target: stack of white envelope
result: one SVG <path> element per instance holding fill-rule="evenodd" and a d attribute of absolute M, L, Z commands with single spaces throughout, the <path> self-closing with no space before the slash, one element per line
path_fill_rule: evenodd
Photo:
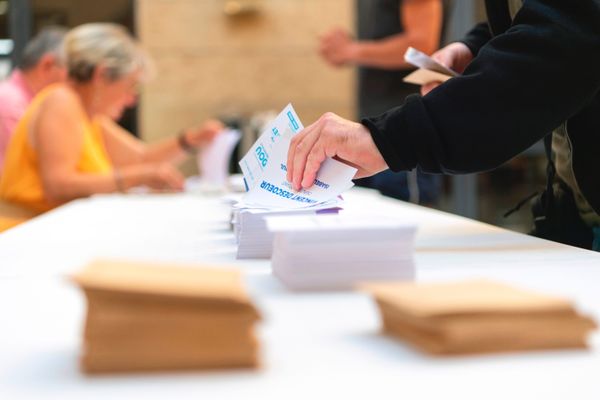
<path fill-rule="evenodd" d="M 249 208 L 234 208 L 232 222 L 235 235 L 238 246 L 237 255 L 237 259 L 260 258 L 270 258 L 272 253 L 273 245 L 273 233 L 268 230 L 265 218 L 275 216 L 289 216 L 296 215 L 313 216 L 319 214 L 324 214 L 337 213 L 339 209 L 336 202 L 323 204 L 319 207 L 315 207 L 303 209 L 271 209 Z"/>
<path fill-rule="evenodd" d="M 415 277 L 414 252 L 414 241 L 416 226 L 398 219 L 379 217 L 360 217 L 341 214 L 328 216 L 308 216 L 270 217 L 266 219 L 268 227 L 274 234 L 272 265 L 273 274 L 289 288 L 295 290 L 341 290 L 354 288 L 357 283 L 366 281 L 411 280 Z"/>

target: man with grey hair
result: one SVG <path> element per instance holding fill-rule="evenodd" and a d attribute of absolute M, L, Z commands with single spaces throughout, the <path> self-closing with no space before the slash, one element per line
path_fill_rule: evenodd
<path fill-rule="evenodd" d="M 4 160 L 5 152 L 15 127 L 36 94 L 50 84 L 61 81 L 66 79 L 66 71 L 62 47 L 63 39 L 66 33 L 66 29 L 59 27 L 47 27 L 42 30 L 26 45 L 20 62 L 7 79 L 0 83 L 0 173 Z"/>

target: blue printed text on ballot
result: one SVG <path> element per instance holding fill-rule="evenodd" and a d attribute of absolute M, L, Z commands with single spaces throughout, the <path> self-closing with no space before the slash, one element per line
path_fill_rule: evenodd
<path fill-rule="evenodd" d="M 267 165 L 269 156 L 268 155 L 266 151 L 262 145 L 259 145 L 255 150 L 255 154 L 258 160 L 260 165 L 264 168 Z"/>
<path fill-rule="evenodd" d="M 287 114 L 288 118 L 294 129 L 294 131 L 297 131 L 299 129 L 299 125 L 291 111 L 288 111 Z"/>
<path fill-rule="evenodd" d="M 273 127 L 272 130 L 271 140 L 273 143 L 277 140 L 275 139 L 280 136 L 279 130 L 275 127 Z"/>
<path fill-rule="evenodd" d="M 288 191 L 278 187 L 263 180 L 261 183 L 260 188 L 265 190 L 278 196 L 292 200 L 304 203 L 313 204 L 317 202 L 317 201 Z"/>
<path fill-rule="evenodd" d="M 314 185 L 320 187 L 324 189 L 329 189 L 330 185 L 317 179 L 314 180 Z M 280 165 L 281 170 L 287 172 L 287 165 L 282 163 Z"/>

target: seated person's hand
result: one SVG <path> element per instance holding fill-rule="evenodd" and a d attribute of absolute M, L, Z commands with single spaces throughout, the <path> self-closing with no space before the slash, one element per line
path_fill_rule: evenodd
<path fill-rule="evenodd" d="M 137 179 L 141 185 L 144 185 L 156 191 L 183 191 L 185 177 L 172 164 L 165 162 L 161 163 L 149 163 L 137 165 L 129 168 L 134 168 L 134 175 L 138 175 Z"/>
<path fill-rule="evenodd" d="M 375 144 L 368 129 L 361 124 L 344 119 L 332 113 L 326 113 L 317 121 L 293 137 L 290 144 L 287 161 L 287 180 L 292 183 L 293 189 L 308 188 L 312 186 L 321 165 L 328 157 L 337 159 L 358 169 L 356 178 L 366 177 L 382 171 L 388 168 L 386 163 Z"/>
<path fill-rule="evenodd" d="M 331 31 L 321 36 L 320 41 L 319 52 L 323 59 L 331 65 L 337 67 L 342 66 L 351 62 L 353 58 L 353 53 L 355 50 L 355 45 L 354 41 L 348 32 L 339 28 Z"/>
<path fill-rule="evenodd" d="M 192 146 L 196 148 L 199 148 L 204 146 L 211 142 L 217 135 L 223 131 L 224 125 L 220 121 L 216 120 L 208 120 L 202 124 L 197 126 L 186 129 L 185 134 L 186 141 Z"/>
<path fill-rule="evenodd" d="M 473 60 L 473 55 L 468 47 L 464 43 L 456 42 L 448 45 L 434 53 L 432 56 L 436 61 L 460 74 L 462 74 L 467 66 Z M 421 87 L 421 94 L 424 96 L 442 83 L 440 82 L 431 82 Z"/>

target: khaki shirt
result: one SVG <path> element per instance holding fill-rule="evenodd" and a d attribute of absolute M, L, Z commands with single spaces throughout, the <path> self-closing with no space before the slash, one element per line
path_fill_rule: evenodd
<path fill-rule="evenodd" d="M 583 221 L 589 226 L 600 226 L 600 215 L 597 214 L 582 194 L 577 183 L 573 169 L 572 162 L 572 146 L 567 131 L 569 122 L 565 122 L 553 132 L 552 145 L 552 149 L 555 156 L 555 163 L 557 174 L 569 187 L 572 190 L 579 213 Z"/>

